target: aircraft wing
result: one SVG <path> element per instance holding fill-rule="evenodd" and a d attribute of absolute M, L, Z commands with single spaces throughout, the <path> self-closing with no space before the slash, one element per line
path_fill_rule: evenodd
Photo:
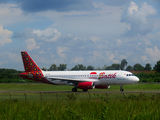
<path fill-rule="evenodd" d="M 47 79 L 51 79 L 51 81 L 58 80 L 72 82 L 96 82 L 97 81 L 98 82 L 100 80 L 96 79 L 81 79 L 73 78 L 69 78 L 55 77 L 47 77 Z"/>

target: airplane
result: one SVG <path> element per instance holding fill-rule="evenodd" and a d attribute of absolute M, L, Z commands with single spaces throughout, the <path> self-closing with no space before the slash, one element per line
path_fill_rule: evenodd
<path fill-rule="evenodd" d="M 56 85 L 71 85 L 75 87 L 73 89 L 72 87 L 72 92 L 77 92 L 77 88 L 81 89 L 84 91 L 88 91 L 88 89 L 95 89 L 93 88 L 102 89 L 106 89 L 110 88 L 110 85 L 120 85 L 120 90 L 121 92 L 124 91 L 122 87 L 124 85 L 130 84 L 134 84 L 138 82 L 139 80 L 139 78 L 135 76 L 130 72 L 121 70 L 101 70 L 83 71 L 45 71 L 41 70 L 38 66 L 26 51 L 21 51 L 21 54 L 25 71 L 24 73 L 20 73 L 19 76 L 24 78 L 40 82 L 45 83 Z"/>

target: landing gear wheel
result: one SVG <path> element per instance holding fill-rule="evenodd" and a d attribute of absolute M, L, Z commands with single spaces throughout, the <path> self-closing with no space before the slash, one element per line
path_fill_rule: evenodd
<path fill-rule="evenodd" d="M 119 90 L 122 92 L 125 90 L 121 89 Z"/>
<path fill-rule="evenodd" d="M 72 92 L 77 92 L 77 88 L 72 88 Z"/>
<path fill-rule="evenodd" d="M 84 92 L 88 91 L 88 89 L 83 89 L 83 93 Z"/>
<path fill-rule="evenodd" d="M 125 90 L 121 87 L 124 85 L 120 85 L 120 91 L 123 92 Z"/>

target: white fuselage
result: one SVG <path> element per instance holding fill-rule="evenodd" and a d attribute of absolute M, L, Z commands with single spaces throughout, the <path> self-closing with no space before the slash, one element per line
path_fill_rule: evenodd
<path fill-rule="evenodd" d="M 99 71 L 42 71 L 45 78 L 49 81 L 54 84 L 61 85 L 73 85 L 73 82 L 63 80 L 65 79 L 78 80 L 79 82 L 82 81 L 82 82 L 87 81 L 91 81 L 95 83 L 95 85 L 120 85 L 133 84 L 138 82 L 139 80 L 139 78 L 133 75 L 131 72 L 118 70 L 103 70 Z M 57 81 L 56 79 L 52 80 L 51 78 L 57 78 Z"/>

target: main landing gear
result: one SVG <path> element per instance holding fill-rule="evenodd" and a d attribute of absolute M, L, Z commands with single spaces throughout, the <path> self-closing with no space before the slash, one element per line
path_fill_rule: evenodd
<path fill-rule="evenodd" d="M 84 92 L 88 91 L 88 89 L 83 89 L 83 93 Z"/>
<path fill-rule="evenodd" d="M 77 88 L 72 88 L 72 92 L 77 92 Z M 83 93 L 84 92 L 88 91 L 88 89 L 83 89 Z"/>
<path fill-rule="evenodd" d="M 120 91 L 123 92 L 124 91 L 122 87 L 124 85 L 120 85 Z"/>
<path fill-rule="evenodd" d="M 77 88 L 72 88 L 72 92 L 77 92 Z"/>

